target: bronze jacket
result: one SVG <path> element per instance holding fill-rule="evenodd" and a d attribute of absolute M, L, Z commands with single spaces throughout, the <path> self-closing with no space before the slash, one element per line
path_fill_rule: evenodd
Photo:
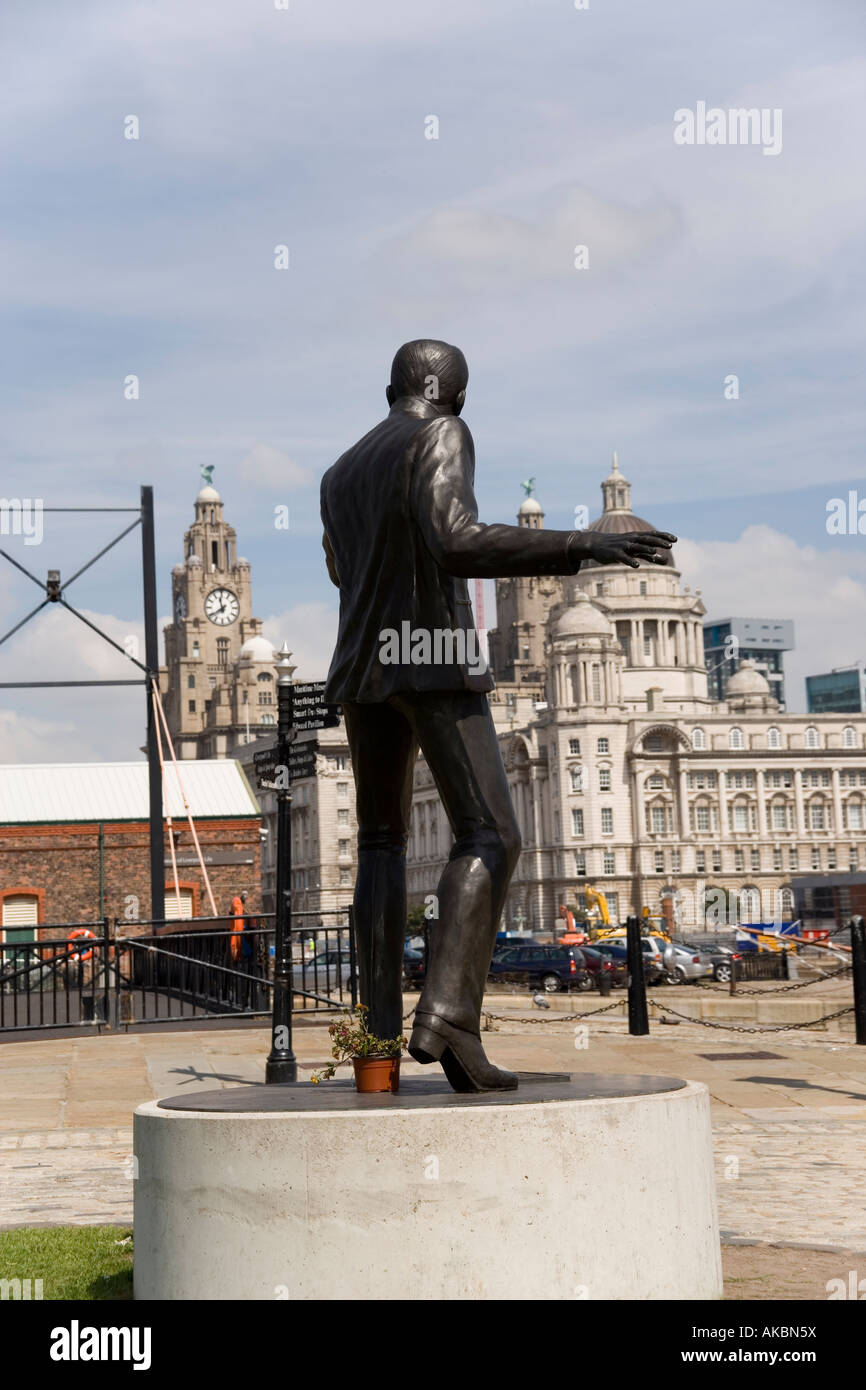
<path fill-rule="evenodd" d="M 383 420 L 327 470 L 321 483 L 321 512 L 328 573 L 340 592 L 339 630 L 325 691 L 326 701 L 382 702 L 393 694 L 414 691 L 491 690 L 494 683 L 479 651 L 466 579 L 471 578 L 572 574 L 579 566 L 566 550 L 573 533 L 478 522 L 474 490 L 474 444 L 469 429 L 459 417 L 440 414 L 433 402 L 401 397 Z"/>

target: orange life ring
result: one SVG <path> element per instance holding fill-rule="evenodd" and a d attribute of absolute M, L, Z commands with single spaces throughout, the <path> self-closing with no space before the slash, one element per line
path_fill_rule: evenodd
<path fill-rule="evenodd" d="M 88 929 L 80 928 L 70 932 L 68 940 L 83 938 L 96 939 L 95 933 Z M 92 950 L 74 952 L 70 958 L 76 961 L 85 961 L 91 958 L 93 953 Z"/>

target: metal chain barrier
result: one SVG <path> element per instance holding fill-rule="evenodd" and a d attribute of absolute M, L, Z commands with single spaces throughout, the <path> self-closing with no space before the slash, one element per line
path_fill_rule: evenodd
<path fill-rule="evenodd" d="M 570 1014 L 554 1014 L 551 1018 L 541 1017 L 518 1018 L 499 1015 L 483 1011 L 482 1016 L 484 1020 L 533 1025 L 554 1022 L 569 1022 L 602 1014 L 627 1004 L 627 996 L 613 1000 L 609 1005 L 593 1010 Z"/>
<path fill-rule="evenodd" d="M 748 1034 L 793 1031 L 805 1028 L 810 1028 L 854 1012 L 854 1005 L 849 1006 L 808 1022 L 786 1025 L 751 1026 L 745 1025 L 727 1024 L 696 1018 L 681 1013 L 651 998 L 648 1002 L 664 1012 L 672 1015 L 681 1020 L 707 1027 Z"/>
<path fill-rule="evenodd" d="M 817 983 L 824 983 L 852 973 L 853 966 L 845 966 L 839 970 L 827 975 L 818 976 L 812 979 L 799 981 L 765 990 L 754 988 L 742 987 L 737 983 L 735 997 L 741 995 L 759 995 L 764 997 L 778 993 L 788 992 L 804 988 Z M 729 993 L 729 987 L 722 984 L 709 984 L 702 981 L 693 981 L 695 987 L 706 992 Z"/>

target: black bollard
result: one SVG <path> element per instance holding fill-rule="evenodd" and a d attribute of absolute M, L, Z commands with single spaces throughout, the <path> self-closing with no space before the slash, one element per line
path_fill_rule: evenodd
<path fill-rule="evenodd" d="M 629 1034 L 637 1036 L 649 1034 L 649 1024 L 639 918 L 632 916 L 626 919 L 627 945 L 627 960 L 629 977 L 628 990 L 628 1004 Z"/>

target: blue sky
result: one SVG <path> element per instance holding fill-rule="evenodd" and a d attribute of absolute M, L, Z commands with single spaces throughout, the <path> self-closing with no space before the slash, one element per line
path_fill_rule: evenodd
<path fill-rule="evenodd" d="M 865 12 L 857 1 L 711 4 L 594 0 L 581 12 L 569 0 L 291 1 L 285 12 L 264 1 L 12 4 L 3 12 L 4 333 L 0 381 L 3 496 L 43 496 L 46 506 L 134 504 L 141 481 L 155 485 L 161 612 L 168 616 L 170 575 L 206 462 L 253 568 L 255 607 L 273 637 L 287 638 L 306 677 L 323 675 L 337 611 L 321 555 L 317 480 L 328 463 L 384 413 L 384 387 L 393 350 L 410 336 L 442 336 L 463 346 L 472 372 L 465 416 L 476 439 L 481 515 L 509 520 L 521 499 L 519 480 L 534 473 L 549 526 L 568 527 L 578 502 L 599 511 L 599 485 L 616 447 L 638 513 L 683 537 L 676 554 L 686 583 L 702 589 L 710 613 L 793 617 L 799 647 L 790 659 L 792 705 L 802 705 L 802 674 L 866 657 L 865 538 L 826 534 L 827 499 L 866 485 L 862 468 Z M 134 756 L 144 734 L 136 695 L 5 695 L 0 702 L 0 760 Z M 122 662 L 53 610 L 0 649 L 3 679 L 126 674 Z M 783 148 L 675 146 L 673 112 L 706 104 L 782 109 Z M 126 542 L 77 586 L 79 603 L 119 637 L 140 627 L 136 540 Z M 39 572 L 93 553 L 122 523 L 48 520 L 42 547 L 7 546 Z M 30 585 L 5 564 L 0 571 L 0 621 L 9 626 L 31 601 Z M 290 505 L 291 531 L 274 530 L 273 507 Z M 124 401 L 123 379 L 140 376 L 140 400 Z M 574 270 L 574 245 L 589 246 L 589 270 Z M 274 270 L 274 246 L 289 246 L 290 269 Z M 724 399 L 724 378 L 739 376 L 739 400 Z M 139 118 L 140 139 L 124 139 L 126 116 Z M 439 118 L 439 139 L 425 139 L 427 116 Z"/>

